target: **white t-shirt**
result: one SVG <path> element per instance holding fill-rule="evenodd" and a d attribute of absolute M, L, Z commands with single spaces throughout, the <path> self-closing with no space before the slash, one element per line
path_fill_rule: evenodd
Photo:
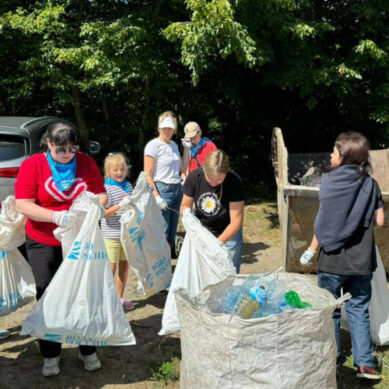
<path fill-rule="evenodd" d="M 166 143 L 156 138 L 147 143 L 144 154 L 155 159 L 155 163 L 152 177 L 155 182 L 162 182 L 166 184 L 176 184 L 181 182 L 179 172 L 181 160 L 177 144 L 173 141 Z"/>

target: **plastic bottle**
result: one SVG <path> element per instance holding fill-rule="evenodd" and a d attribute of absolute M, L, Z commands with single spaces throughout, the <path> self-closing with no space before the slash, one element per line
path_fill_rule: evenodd
<path fill-rule="evenodd" d="M 261 287 L 254 287 L 250 288 L 249 293 L 244 295 L 241 300 L 237 308 L 237 315 L 244 319 L 250 319 L 259 308 L 264 306 L 264 304 L 267 300 L 267 296 L 263 286 Z"/>
<path fill-rule="evenodd" d="M 285 294 L 285 302 L 290 306 L 294 308 L 302 309 L 307 308 L 312 308 L 312 305 L 307 302 L 302 302 L 298 294 L 298 293 L 292 290 L 290 290 L 286 293 Z"/>

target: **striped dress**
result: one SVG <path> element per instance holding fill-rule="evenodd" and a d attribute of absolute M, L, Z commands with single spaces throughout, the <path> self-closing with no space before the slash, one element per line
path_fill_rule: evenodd
<path fill-rule="evenodd" d="M 101 228 L 104 239 L 120 239 L 120 217 L 124 210 L 119 210 L 113 215 L 109 217 L 101 219 Z M 105 184 L 105 188 L 108 196 L 108 203 L 106 207 L 109 208 L 117 204 L 133 190 L 132 185 L 127 181 L 127 188 L 130 188 L 130 192 L 126 193 L 121 187 L 113 185 L 109 185 Z"/>

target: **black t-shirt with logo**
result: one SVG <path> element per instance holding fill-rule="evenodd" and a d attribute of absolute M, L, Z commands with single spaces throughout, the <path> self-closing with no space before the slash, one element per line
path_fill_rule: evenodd
<path fill-rule="evenodd" d="M 244 194 L 242 182 L 239 176 L 233 172 L 228 172 L 223 183 L 214 187 L 209 184 L 205 177 L 203 169 L 197 169 L 189 174 L 185 181 L 183 188 L 183 194 L 194 199 L 195 209 L 195 215 L 205 227 L 217 237 L 223 232 L 230 222 L 230 210 L 229 203 L 244 201 Z"/>

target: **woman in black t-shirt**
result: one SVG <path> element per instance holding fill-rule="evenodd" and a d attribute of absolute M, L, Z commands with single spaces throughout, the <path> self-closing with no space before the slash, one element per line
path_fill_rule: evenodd
<path fill-rule="evenodd" d="M 194 203 L 195 207 L 195 215 L 205 227 L 217 237 L 221 245 L 224 245 L 230 251 L 233 263 L 238 273 L 239 273 L 243 249 L 243 244 L 242 229 L 244 210 L 244 197 L 242 181 L 235 173 L 229 170 L 229 158 L 222 150 L 213 150 L 206 158 L 204 164 L 203 169 L 198 169 L 190 173 L 186 179 L 183 189 L 183 198 L 181 206 L 181 214 L 186 207 L 192 210 Z"/>

